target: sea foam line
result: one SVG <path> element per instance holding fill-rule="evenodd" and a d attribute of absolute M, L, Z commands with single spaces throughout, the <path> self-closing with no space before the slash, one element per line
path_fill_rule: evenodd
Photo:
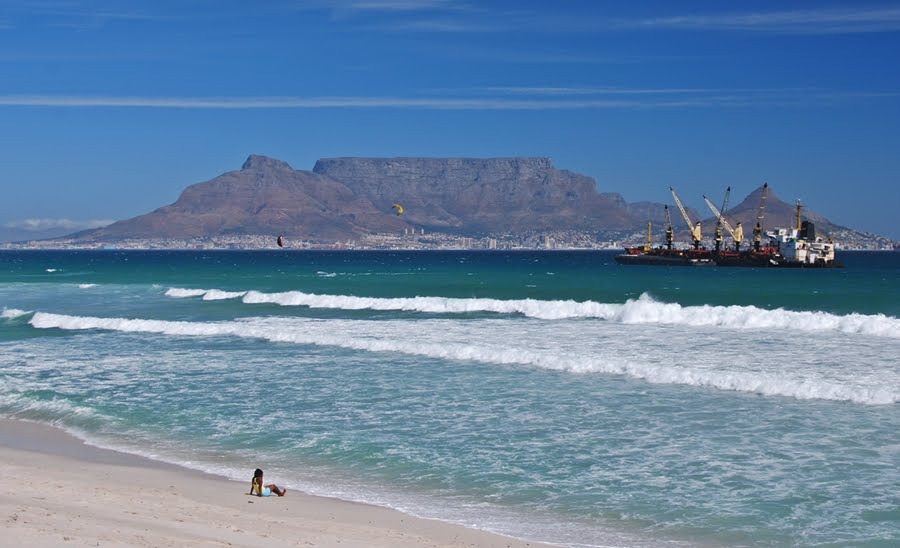
<path fill-rule="evenodd" d="M 3 308 L 0 314 L 0 318 L 7 319 L 12 319 L 20 317 L 30 313 L 31 312 L 13 308 Z"/>
<path fill-rule="evenodd" d="M 232 299 L 244 296 L 248 292 L 244 291 L 232 292 L 215 289 L 196 289 L 174 288 L 170 288 L 166 290 L 165 295 L 174 298 L 179 298 L 202 297 L 202 300 L 221 300 Z"/>
<path fill-rule="evenodd" d="M 204 300 L 215 300 L 241 297 L 245 304 L 276 304 L 282 306 L 303 306 L 311 308 L 352 310 L 405 311 L 445 314 L 455 314 L 483 312 L 503 314 L 516 314 L 538 319 L 551 320 L 578 318 L 593 318 L 629 324 L 653 324 L 767 330 L 793 330 L 809 332 L 834 331 L 845 333 L 894 338 L 900 338 L 900 319 L 880 314 L 871 315 L 857 314 L 840 315 L 819 311 L 792 311 L 779 308 L 771 310 L 750 306 L 716 306 L 710 305 L 690 306 L 656 301 L 645 292 L 637 299 L 629 299 L 623 304 L 589 301 L 524 299 L 518 300 L 505 300 L 486 298 L 457 298 L 435 297 L 383 298 L 342 295 L 315 294 L 296 291 L 265 293 L 253 290 L 242 292 L 228 292 L 212 289 L 188 289 L 170 288 L 165 294 L 174 297 L 191 297 L 202 296 Z"/>
<path fill-rule="evenodd" d="M 801 399 L 821 399 L 871 404 L 894 404 L 900 399 L 900 393 L 897 389 L 822 378 L 810 378 L 780 371 L 749 371 L 701 368 L 690 364 L 664 365 L 628 360 L 617 356 L 601 355 L 591 350 L 560 353 L 556 347 L 528 346 L 527 338 L 520 341 L 492 336 L 489 342 L 468 339 L 463 341 L 443 340 L 445 321 L 439 321 L 431 327 L 432 338 L 426 334 L 397 336 L 396 325 L 385 331 L 362 332 L 357 326 L 371 323 L 346 320 L 318 320 L 259 318 L 228 322 L 197 322 L 73 316 L 36 312 L 29 323 L 37 328 L 56 328 L 74 330 L 102 329 L 123 332 L 138 332 L 180 336 L 230 336 L 296 344 L 331 346 L 364 351 L 399 353 L 432 358 L 506 365 L 520 365 L 583 373 L 607 373 L 642 379 L 655 383 L 699 386 L 773 396 L 786 396 Z"/>

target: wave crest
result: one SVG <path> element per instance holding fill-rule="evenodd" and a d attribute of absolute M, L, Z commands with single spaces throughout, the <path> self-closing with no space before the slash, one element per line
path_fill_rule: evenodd
<path fill-rule="evenodd" d="M 243 296 L 248 292 L 244 291 L 232 292 L 234 291 L 225 291 L 217 289 L 196 289 L 174 288 L 170 288 L 166 290 L 165 295 L 174 298 L 181 298 L 202 297 L 202 300 L 210 301 L 215 300 L 222 300 L 238 298 Z"/>
<path fill-rule="evenodd" d="M 165 295 L 178 298 L 202 296 L 203 300 L 214 300 L 240 298 L 247 304 L 274 304 L 282 306 L 304 306 L 309 308 L 350 310 L 405 311 L 441 314 L 485 313 L 516 314 L 543 320 L 556 320 L 578 318 L 592 318 L 631 324 L 652 324 L 749 329 L 793 330 L 809 332 L 830 331 L 900 339 L 900 319 L 881 314 L 867 315 L 857 313 L 842 315 L 819 311 L 792 311 L 779 308 L 771 310 L 752 306 L 720 306 L 710 305 L 688 306 L 657 301 L 645 293 L 636 299 L 629 299 L 623 304 L 590 301 L 522 299 L 518 300 L 505 300 L 486 298 L 412 297 L 398 298 L 387 298 L 318 294 L 295 291 L 268 293 L 258 291 L 230 292 L 213 289 L 191 289 L 169 288 Z"/>
<path fill-rule="evenodd" d="M 728 366 L 710 367 L 688 361 L 665 362 L 615 353 L 600 353 L 594 347 L 572 348 L 564 353 L 559 352 L 559 347 L 529 333 L 522 333 L 518 322 L 488 320 L 462 326 L 450 320 L 426 320 L 418 324 L 414 336 L 397 336 L 404 329 L 395 322 L 374 322 L 347 320 L 313 320 L 293 318 L 256 318 L 224 322 L 197 322 L 73 316 L 36 312 L 29 323 L 37 328 L 55 328 L 76 330 L 99 329 L 126 332 L 138 332 L 180 336 L 227 336 L 257 339 L 283 343 L 331 346 L 370 352 L 388 352 L 431 358 L 505 365 L 518 365 L 582 373 L 607 373 L 642 379 L 655 383 L 689 385 L 801 399 L 821 399 L 871 404 L 894 404 L 900 399 L 900 394 L 891 380 L 895 374 L 887 371 L 874 378 L 870 375 L 864 379 L 850 371 L 833 378 L 833 373 L 805 370 L 785 370 L 777 363 L 764 370 Z"/>
<path fill-rule="evenodd" d="M 3 308 L 0 314 L 0 318 L 5 319 L 14 319 L 25 315 L 30 314 L 30 311 L 26 311 L 18 309 L 12 308 Z"/>

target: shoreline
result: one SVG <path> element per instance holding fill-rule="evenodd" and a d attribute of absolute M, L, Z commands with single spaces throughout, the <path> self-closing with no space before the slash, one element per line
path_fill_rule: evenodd
<path fill-rule="evenodd" d="M 35 422 L 4 418 L 0 420 L 0 457 L 6 464 L 6 475 L 12 479 L 0 496 L 0 508 L 7 517 L 2 528 L 22 545 L 51 545 L 55 544 L 137 546 L 276 546 L 493 547 L 518 548 L 553 545 L 525 541 L 442 521 L 415 517 L 389 508 L 312 495 L 291 489 L 285 497 L 250 497 L 249 482 L 240 482 L 139 456 L 92 446 L 59 428 Z"/>

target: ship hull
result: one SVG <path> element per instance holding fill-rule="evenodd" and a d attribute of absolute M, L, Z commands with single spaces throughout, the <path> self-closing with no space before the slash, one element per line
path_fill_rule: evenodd
<path fill-rule="evenodd" d="M 625 253 L 614 257 L 617 263 L 631 265 L 683 266 L 694 267 L 697 266 L 715 266 L 715 264 L 707 255 L 693 257 L 678 253 L 658 253 L 649 252 L 645 253 Z"/>
<path fill-rule="evenodd" d="M 787 258 L 778 254 L 766 253 L 743 252 L 739 253 L 723 253 L 714 255 L 713 260 L 717 266 L 724 267 L 780 268 L 840 268 L 844 265 L 836 261 L 827 261 L 805 262 L 787 259 Z"/>
<path fill-rule="evenodd" d="M 809 269 L 830 268 L 840 268 L 844 265 L 836 261 L 821 261 L 810 263 L 790 260 L 776 253 L 734 252 L 719 253 L 699 252 L 690 250 L 680 251 L 663 251 L 653 250 L 645 252 L 637 252 L 633 249 L 614 257 L 617 263 L 628 265 L 685 266 L 747 267 L 754 268 L 805 268 Z"/>

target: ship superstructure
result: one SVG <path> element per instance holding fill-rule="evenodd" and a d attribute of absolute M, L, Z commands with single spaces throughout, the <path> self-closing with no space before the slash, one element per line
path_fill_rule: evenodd
<path fill-rule="evenodd" d="M 796 206 L 797 210 L 796 225 L 791 228 L 781 228 L 767 232 L 766 236 L 770 239 L 770 245 L 776 248 L 785 261 L 789 263 L 796 263 L 803 266 L 832 266 L 835 262 L 835 245 L 831 240 L 827 240 L 817 234 L 813 222 L 802 220 L 801 213 L 802 207 L 798 199 Z"/>

